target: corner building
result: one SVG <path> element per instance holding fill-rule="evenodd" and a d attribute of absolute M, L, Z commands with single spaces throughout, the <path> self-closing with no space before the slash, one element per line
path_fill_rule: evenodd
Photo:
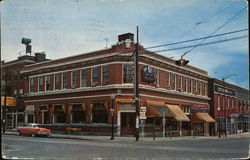
<path fill-rule="evenodd" d="M 136 111 L 134 103 L 134 62 L 133 57 L 136 47 L 134 40 L 133 34 L 128 33 L 118 36 L 118 43 L 107 49 L 63 58 L 40 63 L 27 66 L 22 73 L 26 78 L 25 98 L 26 110 L 34 107 L 35 122 L 40 123 L 56 132 L 67 132 L 83 134 L 111 135 L 112 114 L 114 117 L 114 132 L 116 136 L 135 135 L 136 115 Z M 166 136 L 203 135 L 209 135 L 209 124 L 214 123 L 214 119 L 208 114 L 210 110 L 208 92 L 208 77 L 207 72 L 191 66 L 180 67 L 175 64 L 175 61 L 148 51 L 139 46 L 139 83 L 140 107 L 146 108 L 146 119 L 139 121 L 144 123 L 144 131 L 146 135 L 162 136 L 162 132 L 164 127 Z M 165 124 L 163 121 L 163 116 L 165 119 Z M 111 113 L 114 108 L 114 114 Z"/>

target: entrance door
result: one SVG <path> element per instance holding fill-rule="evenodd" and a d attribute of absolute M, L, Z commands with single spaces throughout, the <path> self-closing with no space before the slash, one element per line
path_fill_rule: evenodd
<path fill-rule="evenodd" d="M 137 114 L 133 113 L 121 113 L 121 135 L 134 135 L 135 133 L 135 115 Z"/>

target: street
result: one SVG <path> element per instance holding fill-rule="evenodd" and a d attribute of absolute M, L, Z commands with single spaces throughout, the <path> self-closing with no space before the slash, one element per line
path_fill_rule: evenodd
<path fill-rule="evenodd" d="M 6 135 L 2 135 L 3 154 L 4 158 L 21 158 L 25 159 L 30 158 L 55 159 L 59 159 L 63 158 L 68 159 L 100 158 L 108 158 L 106 159 L 115 158 L 184 158 L 188 159 L 209 158 L 245 158 L 249 156 L 249 138 L 243 137 L 231 139 L 228 138 L 220 139 L 186 140 L 170 141 L 126 141 L 116 140 L 112 141 L 107 138 L 105 139 L 85 139 L 87 140 L 49 138 Z M 132 139 L 134 137 L 128 137 Z"/>

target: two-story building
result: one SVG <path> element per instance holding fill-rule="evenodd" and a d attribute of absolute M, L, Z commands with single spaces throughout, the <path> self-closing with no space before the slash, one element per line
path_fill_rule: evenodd
<path fill-rule="evenodd" d="M 67 57 L 34 64 L 28 65 L 22 73 L 25 78 L 27 86 L 24 91 L 25 92 L 26 118 L 26 123 L 29 116 L 34 115 L 36 122 L 44 124 L 45 127 L 50 128 L 54 131 L 66 132 L 73 127 L 81 134 L 98 134 L 109 135 L 111 132 L 112 114 L 111 112 L 114 108 L 114 114 L 115 134 L 119 136 L 126 135 L 133 135 L 135 131 L 136 111 L 134 103 L 134 61 L 133 59 L 136 46 L 134 42 L 133 34 L 127 33 L 128 34 L 119 35 L 117 44 L 107 49 Z M 140 107 L 146 107 L 145 134 L 162 134 L 162 124 L 163 114 L 166 119 L 166 134 L 170 133 L 178 135 L 187 135 L 196 134 L 209 135 L 209 123 L 214 123 L 215 121 L 209 114 L 210 107 L 208 93 L 208 76 L 206 71 L 188 65 L 182 67 L 176 65 L 174 60 L 165 57 L 148 51 L 140 45 L 139 54 L 139 85 Z"/>

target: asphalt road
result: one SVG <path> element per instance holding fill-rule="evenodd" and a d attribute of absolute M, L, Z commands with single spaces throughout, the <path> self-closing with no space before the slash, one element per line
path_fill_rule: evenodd
<path fill-rule="evenodd" d="M 87 140 L 65 139 L 35 137 L 31 137 L 8 135 L 2 135 L 2 152 L 5 158 L 18 158 L 25 159 L 29 158 L 42 159 L 75 159 L 102 158 L 106 159 L 127 158 L 164 158 L 193 159 L 208 158 L 212 159 L 225 158 L 245 158 L 249 156 L 249 138 L 220 139 L 192 140 L 168 141 L 153 141 L 149 142 L 141 141 L 137 142 L 133 141 L 124 141 L 96 140 Z"/>

